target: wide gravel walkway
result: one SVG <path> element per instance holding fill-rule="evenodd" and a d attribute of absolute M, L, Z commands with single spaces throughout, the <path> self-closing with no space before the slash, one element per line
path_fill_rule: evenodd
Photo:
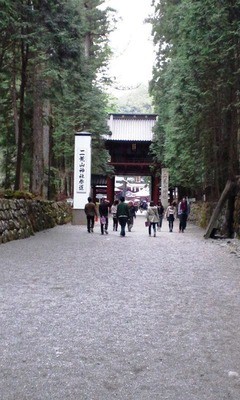
<path fill-rule="evenodd" d="M 156 238 L 149 238 L 143 216 L 137 216 L 133 230 L 124 238 L 110 228 L 109 235 L 100 236 L 100 226 L 96 226 L 94 234 L 87 234 L 85 226 L 61 226 L 39 233 L 28 239 L 11 242 L 0 246 L 1 312 L 0 331 L 0 400 L 181 400 L 240 400 L 240 259 L 226 247 L 215 241 L 203 239 L 203 231 L 190 225 L 184 234 L 179 234 L 176 224 L 173 233 L 168 232 L 166 220 Z"/>

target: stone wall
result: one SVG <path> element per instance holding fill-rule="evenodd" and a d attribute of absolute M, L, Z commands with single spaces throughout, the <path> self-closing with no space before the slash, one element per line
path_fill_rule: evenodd
<path fill-rule="evenodd" d="M 53 227 L 57 225 L 61 225 L 71 221 L 72 208 L 65 202 L 58 202 L 34 200 L 16 199 L 6 199 L 0 198 L 0 244 L 13 240 L 20 239 L 28 237 L 36 232 Z"/>
<path fill-rule="evenodd" d="M 209 222 L 212 214 L 215 208 L 217 203 L 199 202 L 191 204 L 191 210 L 188 220 L 203 228 L 207 228 Z M 235 202 L 234 213 L 234 222 L 233 224 L 235 236 L 240 239 L 240 193 L 236 198 Z M 218 219 L 216 227 L 220 235 L 225 235 L 226 222 L 227 206 L 225 205 Z"/>

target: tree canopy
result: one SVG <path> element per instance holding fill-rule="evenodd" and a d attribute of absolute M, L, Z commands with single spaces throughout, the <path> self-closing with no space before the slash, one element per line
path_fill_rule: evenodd
<path fill-rule="evenodd" d="M 0 0 L 0 151 L 1 185 L 7 188 L 26 189 L 42 196 L 51 197 L 58 191 L 67 195 L 72 192 L 74 133 L 78 131 L 90 131 L 92 135 L 92 173 L 109 174 L 108 157 L 100 135 L 107 132 L 107 114 L 109 103 L 104 87 L 109 81 L 107 72 L 108 62 L 111 53 L 108 42 L 114 16 L 110 9 L 103 9 L 104 0 Z M 153 36 L 156 47 L 156 61 L 150 86 L 150 92 L 155 111 L 159 117 L 155 128 L 154 139 L 151 149 L 154 159 L 170 169 L 171 184 L 187 188 L 198 193 L 208 192 L 213 198 L 218 197 L 227 180 L 239 174 L 240 142 L 239 114 L 240 50 L 240 0 L 153 0 L 154 13 L 151 19 Z M 129 97 L 121 104 L 113 105 L 114 112 L 152 112 L 151 105 L 144 91 L 134 93 L 134 101 Z"/>
<path fill-rule="evenodd" d="M 200 192 L 209 191 L 213 197 L 217 197 L 228 179 L 239 174 L 239 99 L 240 57 L 239 51 L 240 35 L 240 0 L 213 1 L 205 0 L 200 1 L 188 0 L 153 0 L 154 14 L 152 19 L 153 33 L 157 51 L 156 64 L 154 68 L 150 89 L 159 118 L 155 131 L 155 138 L 152 148 L 153 156 L 170 169 L 171 181 L 173 185 L 180 185 Z"/>
<path fill-rule="evenodd" d="M 62 191 L 68 194 L 71 190 L 71 180 L 73 167 L 74 133 L 78 131 L 91 131 L 93 140 L 93 172 L 104 173 L 108 171 L 107 166 L 108 154 L 105 150 L 100 136 L 108 130 L 106 120 L 107 98 L 103 90 L 103 85 L 108 79 L 106 72 L 107 63 L 110 53 L 108 38 L 111 27 L 109 10 L 101 9 L 102 0 L 17 0 L 0 0 L 0 31 L 2 39 L 0 45 L 0 119 L 1 169 L 2 183 L 5 188 L 14 187 L 18 189 L 25 188 L 39 195 L 47 195 L 46 191 Z"/>

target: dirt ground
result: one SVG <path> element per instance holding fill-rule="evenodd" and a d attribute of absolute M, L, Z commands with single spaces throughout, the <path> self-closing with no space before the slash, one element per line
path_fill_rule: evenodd
<path fill-rule="evenodd" d="M 60 226 L 37 234 L 33 237 L 0 245 L 1 316 L 0 357 L 0 400 L 6 400 L 186 400 L 240 400 L 240 258 L 234 242 L 207 240 L 203 238 L 204 231 L 190 224 L 184 234 L 179 234 L 176 222 L 173 233 L 169 233 L 166 219 L 156 238 L 149 236 L 144 224 L 144 215 L 137 215 L 133 229 L 124 238 L 112 230 L 111 220 L 108 235 L 100 235 L 100 226 L 96 225 L 94 234 L 88 234 L 85 226 Z"/>

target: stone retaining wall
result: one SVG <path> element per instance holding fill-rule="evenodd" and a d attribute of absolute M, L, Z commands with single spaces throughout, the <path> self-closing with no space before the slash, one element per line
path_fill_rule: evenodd
<path fill-rule="evenodd" d="M 209 222 L 212 214 L 215 208 L 217 203 L 199 202 L 191 204 L 191 210 L 188 220 L 203 228 L 207 228 Z M 240 239 L 240 193 L 236 198 L 235 202 L 234 221 L 233 225 L 234 227 L 234 232 L 236 236 Z M 217 228 L 220 234 L 224 235 L 226 226 L 226 219 L 227 207 L 225 206 L 222 211 L 218 219 L 216 228 Z"/>
<path fill-rule="evenodd" d="M 34 200 L 16 199 L 0 199 L 0 244 L 13 240 L 20 239 L 28 237 L 36 232 L 53 227 L 57 225 L 61 225 L 70 222 L 72 211 L 70 206 L 65 202 L 58 202 Z"/>

